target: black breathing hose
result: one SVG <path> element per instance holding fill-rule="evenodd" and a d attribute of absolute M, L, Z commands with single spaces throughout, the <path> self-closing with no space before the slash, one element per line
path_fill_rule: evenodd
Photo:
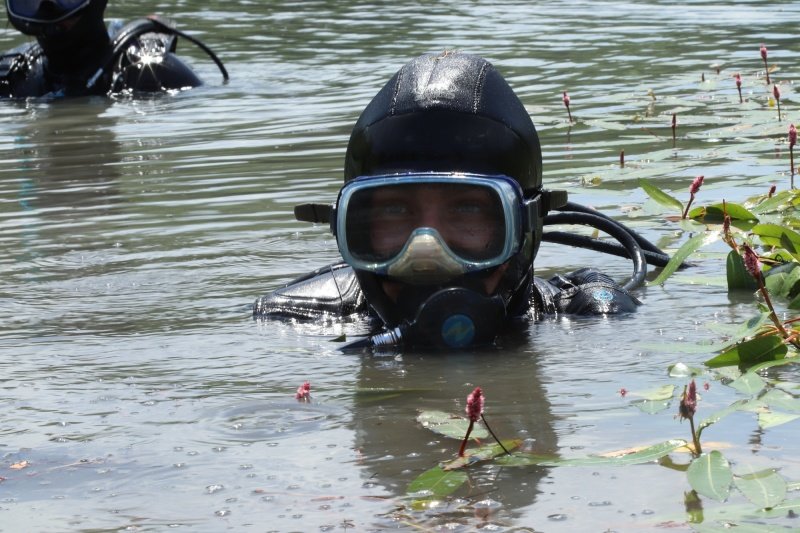
<path fill-rule="evenodd" d="M 632 231 L 626 228 L 612 219 L 589 212 L 581 212 L 573 211 L 553 214 L 545 216 L 544 225 L 561 224 L 582 224 L 591 226 L 607 233 L 616 239 L 624 248 L 633 262 L 633 273 L 630 279 L 623 284 L 623 288 L 630 290 L 637 288 L 644 284 L 647 266 L 646 258 L 642 248 L 635 238 Z"/>
<path fill-rule="evenodd" d="M 643 250 L 652 252 L 668 258 L 669 257 L 655 245 L 638 234 L 607 215 L 590 207 L 572 202 L 568 202 L 557 210 L 561 211 L 587 213 L 607 220 L 621 227 L 632 236 Z"/>
<path fill-rule="evenodd" d="M 542 241 L 547 242 L 583 248 L 621 257 L 628 258 L 629 255 L 625 247 L 615 242 L 603 241 L 587 236 L 567 232 L 555 231 L 543 232 Z M 643 249 L 643 251 L 647 264 L 659 267 L 665 267 L 671 258 L 663 253 L 657 253 Z"/>

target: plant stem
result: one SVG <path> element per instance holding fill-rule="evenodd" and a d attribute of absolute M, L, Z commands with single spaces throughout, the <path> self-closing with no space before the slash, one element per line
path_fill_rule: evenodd
<path fill-rule="evenodd" d="M 474 426 L 474 422 L 470 419 L 470 422 L 464 438 L 461 445 L 458 453 L 459 457 L 463 457 L 464 455 L 466 445 L 470 434 Z"/>
<path fill-rule="evenodd" d="M 690 427 L 692 435 L 694 447 L 695 447 L 695 456 L 699 456 L 702 452 L 701 446 L 698 433 L 695 430 L 694 422 L 693 417 L 689 417 Z"/>
<path fill-rule="evenodd" d="M 690 194 L 690 198 L 682 214 L 682 219 L 686 219 L 687 216 L 690 208 L 694 199 L 694 194 Z"/>
<path fill-rule="evenodd" d="M 777 316 L 772 303 L 768 292 L 764 284 L 763 273 L 759 273 L 758 280 L 759 289 L 770 312 L 770 317 L 773 322 L 783 337 L 788 339 L 789 335 L 783 324 Z"/>
<path fill-rule="evenodd" d="M 491 428 L 483 415 L 484 414 L 481 414 L 481 418 L 483 421 L 487 429 L 491 435 L 496 441 L 500 446 L 506 454 L 510 454 L 510 453 L 505 447 L 495 434 Z"/>

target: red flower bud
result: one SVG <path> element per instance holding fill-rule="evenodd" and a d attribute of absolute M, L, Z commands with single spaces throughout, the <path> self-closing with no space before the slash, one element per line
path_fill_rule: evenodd
<path fill-rule="evenodd" d="M 745 244 L 742 247 L 744 264 L 746 269 L 751 276 L 756 279 L 760 279 L 761 273 L 761 269 L 758 256 L 749 245 Z"/>
<path fill-rule="evenodd" d="M 568 108 L 569 108 L 570 102 L 570 98 L 565 90 L 563 93 L 563 98 L 562 98 L 564 105 Z"/>
<path fill-rule="evenodd" d="M 740 74 L 738 73 L 737 73 L 734 75 L 735 79 L 737 88 L 740 88 L 742 83 Z"/>
<path fill-rule="evenodd" d="M 698 192 L 704 181 L 704 177 L 702 174 L 701 176 L 697 176 L 693 181 L 690 187 L 690 191 L 689 191 L 691 195 L 695 195 Z"/>
<path fill-rule="evenodd" d="M 768 51 L 765 45 L 763 44 L 761 44 L 760 51 L 761 56 L 764 61 L 767 61 L 767 57 Z"/>
<path fill-rule="evenodd" d="M 696 384 L 693 378 L 688 387 L 688 392 L 685 388 L 679 407 L 679 415 L 682 419 L 687 418 L 685 419 L 693 418 L 696 412 L 697 404 Z"/>
<path fill-rule="evenodd" d="M 773 95 L 777 102 L 778 101 L 779 103 L 781 95 L 780 90 L 777 84 L 776 83 L 773 87 Z"/>
<path fill-rule="evenodd" d="M 478 421 L 483 413 L 484 407 L 484 397 L 480 387 L 476 387 L 467 397 L 466 413 L 471 421 L 474 422 Z"/>
<path fill-rule="evenodd" d="M 789 128 L 789 145 L 791 149 L 795 144 L 796 146 L 797 138 L 797 130 L 794 124 L 791 124 Z"/>
<path fill-rule="evenodd" d="M 296 399 L 303 401 L 310 401 L 310 387 L 311 389 L 310 383 L 307 381 L 297 388 L 296 395 Z"/>
<path fill-rule="evenodd" d="M 770 198 L 775 194 L 776 190 L 776 185 L 774 184 L 772 184 L 769 190 L 768 194 L 768 198 Z"/>

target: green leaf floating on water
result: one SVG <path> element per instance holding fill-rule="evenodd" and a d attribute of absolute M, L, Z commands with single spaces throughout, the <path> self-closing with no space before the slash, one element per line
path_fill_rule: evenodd
<path fill-rule="evenodd" d="M 783 339 L 777 334 L 759 337 L 745 341 L 734 346 L 713 358 L 706 361 L 705 364 L 712 368 L 735 365 L 745 367 L 749 367 L 767 361 L 779 360 L 784 358 L 788 351 L 787 346 L 783 343 Z"/>
<path fill-rule="evenodd" d="M 760 411 L 758 414 L 758 424 L 761 429 L 766 429 L 792 422 L 800 418 L 800 414 L 793 414 L 769 411 Z"/>
<path fill-rule="evenodd" d="M 700 436 L 705 428 L 711 426 L 730 414 L 736 412 L 744 410 L 752 403 L 752 399 L 743 399 L 737 401 L 707 417 L 699 424 L 697 429 L 698 437 Z"/>
<path fill-rule="evenodd" d="M 445 471 L 439 465 L 423 473 L 414 480 L 407 488 L 407 494 L 419 499 L 426 498 L 441 498 L 450 494 L 456 490 L 467 481 L 468 477 L 466 473 L 462 471 Z"/>
<path fill-rule="evenodd" d="M 687 471 L 687 478 L 693 489 L 699 494 L 722 502 L 728 497 L 733 477 L 729 462 L 719 451 L 713 451 L 700 456 L 691 463 Z"/>
<path fill-rule="evenodd" d="M 646 463 L 655 461 L 667 455 L 673 451 L 686 445 L 686 441 L 682 439 L 673 439 L 634 452 L 601 456 L 590 456 L 582 458 L 558 459 L 537 463 L 546 466 L 623 466 Z"/>
<path fill-rule="evenodd" d="M 701 218 L 706 222 L 723 222 L 724 214 L 727 213 L 733 221 L 758 221 L 758 217 L 743 206 L 738 204 L 725 202 L 725 204 L 719 203 L 706 206 L 698 207 L 691 209 L 688 214 L 688 218 Z"/>
<path fill-rule="evenodd" d="M 771 198 L 762 201 L 749 209 L 754 213 L 762 214 L 778 212 L 794 208 L 793 200 L 800 197 L 800 190 L 786 190 L 778 193 Z"/>
<path fill-rule="evenodd" d="M 628 395 L 642 397 L 643 399 L 632 403 L 642 411 L 649 414 L 654 414 L 668 408 L 674 394 L 675 386 L 671 384 L 652 389 L 646 390 L 641 392 L 633 391 L 628 393 Z"/>
<path fill-rule="evenodd" d="M 761 471 L 743 475 L 739 475 L 734 478 L 734 482 L 736 486 L 745 496 L 749 500 L 759 508 L 771 508 L 779 504 L 785 499 L 787 492 L 787 484 L 783 477 L 778 474 L 776 469 L 767 469 Z"/>
<path fill-rule="evenodd" d="M 781 225 L 765 223 L 755 225 L 750 231 L 759 236 L 764 244 L 768 246 L 775 246 L 787 248 L 786 243 L 790 244 L 794 250 L 800 250 L 800 234 L 788 228 Z M 789 248 L 790 253 L 793 250 Z"/>
<path fill-rule="evenodd" d="M 729 386 L 742 393 L 750 395 L 754 395 L 760 391 L 766 386 L 766 382 L 758 374 L 751 372 L 747 372 L 729 384 Z"/>
<path fill-rule="evenodd" d="M 522 443 L 522 439 L 511 439 L 507 440 L 502 440 L 503 448 L 498 443 L 483 446 L 473 451 L 467 451 L 464 457 L 459 457 L 442 465 L 442 469 L 446 471 L 458 469 L 470 466 L 479 462 L 490 460 L 499 456 L 506 454 L 505 450 L 512 451 L 519 447 Z"/>
<path fill-rule="evenodd" d="M 417 417 L 417 421 L 424 427 L 438 434 L 455 439 L 463 439 L 469 424 L 469 419 L 458 417 L 452 414 L 441 411 L 430 410 L 421 412 Z M 470 437 L 479 439 L 484 438 L 488 438 L 489 434 L 487 430 L 480 424 L 474 424 Z"/>
<path fill-rule="evenodd" d="M 675 210 L 682 214 L 684 208 L 682 202 L 665 192 L 654 184 L 649 180 L 642 178 L 639 181 L 639 186 L 655 201 L 661 205 Z"/>
<path fill-rule="evenodd" d="M 719 231 L 713 231 L 698 234 L 686 241 L 673 256 L 654 281 L 648 283 L 648 285 L 660 285 L 664 283 L 691 254 L 701 247 L 711 243 L 719 238 Z"/>

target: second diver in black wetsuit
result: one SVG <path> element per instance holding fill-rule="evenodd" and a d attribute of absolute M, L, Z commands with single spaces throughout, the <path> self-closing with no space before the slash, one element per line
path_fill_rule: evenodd
<path fill-rule="evenodd" d="M 346 155 L 343 186 L 334 205 L 306 204 L 294 209 L 298 220 L 329 222 L 344 262 L 323 268 L 257 299 L 253 310 L 256 317 L 316 318 L 325 314 L 338 315 L 367 314 L 375 319 L 377 332 L 358 344 L 364 346 L 401 345 L 451 349 L 491 343 L 516 318 L 557 313 L 593 314 L 631 312 L 641 303 L 628 292 L 643 283 L 647 261 L 662 265 L 669 259 L 660 250 L 620 224 L 593 210 L 567 201 L 566 193 L 542 188 L 542 156 L 537 132 L 526 110 L 507 82 L 488 61 L 476 56 L 455 53 L 418 56 L 395 74 L 364 110 L 351 133 Z M 634 276 L 622 286 L 596 270 L 586 268 L 546 281 L 534 276 L 533 261 L 542 240 L 578 245 L 628 257 L 634 260 Z M 564 233 L 542 231 L 547 224 L 589 224 L 614 236 L 620 244 Z"/>
<path fill-rule="evenodd" d="M 126 91 L 151 93 L 200 86 L 202 81 L 175 53 L 178 36 L 198 45 L 210 55 L 227 79 L 228 75 L 219 59 L 205 45 L 155 17 L 148 17 L 109 32 L 102 17 L 108 0 L 5 0 L 9 22 L 22 33 L 36 38 L 36 42 L 20 46 L 0 56 L 0 98 L 63 97 L 102 95 Z"/>

